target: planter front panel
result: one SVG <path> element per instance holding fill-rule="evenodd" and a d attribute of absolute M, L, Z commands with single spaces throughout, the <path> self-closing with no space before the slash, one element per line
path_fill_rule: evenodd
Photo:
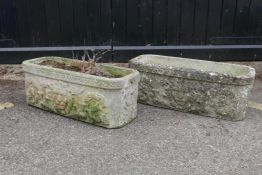
<path fill-rule="evenodd" d="M 252 87 L 253 80 L 248 84 L 246 79 L 239 77 L 238 83 L 244 83 L 245 85 L 230 84 L 230 79 L 234 79 L 234 77 L 229 76 L 225 78 L 225 83 L 222 81 L 213 81 L 212 77 L 205 81 L 204 81 L 203 77 L 210 77 L 202 72 L 200 76 L 197 75 L 197 70 L 188 70 L 181 68 L 172 69 L 169 63 L 168 68 L 164 67 L 165 70 L 158 70 L 162 68 L 153 64 L 147 70 L 147 66 L 143 65 L 142 56 L 130 61 L 130 67 L 136 69 L 140 72 L 141 80 L 139 84 L 139 102 L 160 107 L 173 109 L 184 112 L 192 113 L 200 115 L 207 116 L 234 121 L 243 120 L 245 116 L 249 92 Z M 193 71 L 196 78 L 191 78 L 187 76 L 192 74 Z M 173 74 L 166 75 L 164 71 L 172 72 Z M 207 72 L 206 74 L 217 75 L 217 73 Z M 219 79 L 220 74 L 216 79 L 220 80 L 224 78 Z M 176 76 L 178 75 L 185 75 L 183 76 Z M 202 64 L 205 64 L 204 60 Z"/>
<path fill-rule="evenodd" d="M 30 65 L 27 64 L 25 78 L 26 96 L 28 104 L 52 112 L 71 118 L 108 128 L 116 128 L 124 126 L 135 118 L 137 113 L 138 78 L 138 73 L 132 78 L 124 78 L 125 83 L 121 83 L 123 87 L 114 88 L 97 87 L 89 86 L 88 84 L 84 85 L 81 83 L 72 83 L 69 81 L 60 80 L 55 76 L 53 78 L 36 75 L 37 72 L 42 73 L 41 68 L 34 68 L 34 70 L 30 71 Z M 56 69 L 50 69 L 53 75 L 56 74 Z M 93 76 L 95 82 L 96 76 Z M 72 79 L 73 75 L 69 77 Z"/>

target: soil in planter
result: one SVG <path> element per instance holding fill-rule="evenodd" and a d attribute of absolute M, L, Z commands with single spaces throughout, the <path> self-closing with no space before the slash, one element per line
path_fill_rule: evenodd
<path fill-rule="evenodd" d="M 97 67 L 94 62 L 85 62 L 77 61 L 73 62 L 70 64 L 69 65 L 64 63 L 65 62 L 61 62 L 53 60 L 45 60 L 40 63 L 40 65 L 50 66 L 56 68 L 67 70 L 84 73 L 98 76 L 110 78 L 116 78 L 123 77 L 120 75 L 113 75 L 109 73 L 104 72 L 104 71 Z"/>

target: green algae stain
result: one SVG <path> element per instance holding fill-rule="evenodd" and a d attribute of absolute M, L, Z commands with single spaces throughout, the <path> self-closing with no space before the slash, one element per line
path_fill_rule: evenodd
<path fill-rule="evenodd" d="M 107 72 L 116 78 L 124 77 L 125 76 L 131 73 L 129 70 L 124 70 L 119 68 L 109 67 L 105 66 L 104 68 L 103 66 L 103 70 L 106 72 Z"/>
<path fill-rule="evenodd" d="M 249 71 L 248 69 L 240 68 L 236 69 L 232 69 L 230 72 L 232 75 L 237 76 L 241 76 L 248 75 Z"/>
<path fill-rule="evenodd" d="M 58 93 L 51 90 L 47 91 L 38 89 L 31 85 L 26 88 L 27 100 L 29 104 L 38 107 L 47 111 L 56 113 L 67 117 L 86 122 L 101 126 L 105 126 L 105 127 L 109 125 L 109 121 L 106 108 L 102 97 L 92 93 L 88 93 L 80 96 L 73 95 L 71 94 L 67 96 L 63 96 L 63 95 Z"/>

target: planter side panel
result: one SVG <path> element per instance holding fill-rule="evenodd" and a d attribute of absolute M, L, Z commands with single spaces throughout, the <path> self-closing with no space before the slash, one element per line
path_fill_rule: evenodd
<path fill-rule="evenodd" d="M 122 95 L 126 93 L 121 89 L 112 90 L 106 89 L 95 88 L 66 82 L 59 80 L 43 77 L 28 73 L 26 73 L 25 86 L 26 84 L 26 95 L 28 104 L 39 108 L 65 116 L 71 118 L 104 127 L 109 128 L 115 128 L 123 126 L 128 123 L 136 117 L 136 104 L 132 109 L 131 113 L 128 115 L 123 115 L 127 109 L 123 108 L 123 106 L 121 102 L 127 99 Z M 135 95 L 133 101 L 132 103 L 136 103 Z"/>
<path fill-rule="evenodd" d="M 155 106 L 173 109 L 184 112 L 192 113 L 200 115 L 235 121 L 242 120 L 245 118 L 246 109 L 247 105 L 247 101 L 248 95 L 252 85 L 241 86 L 221 84 L 187 79 L 179 78 L 156 74 L 150 73 L 140 72 L 141 78 L 139 85 L 139 102 Z"/>

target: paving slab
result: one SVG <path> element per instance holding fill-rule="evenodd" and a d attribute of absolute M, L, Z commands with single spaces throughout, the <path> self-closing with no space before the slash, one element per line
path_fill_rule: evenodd
<path fill-rule="evenodd" d="M 207 174 L 246 175 L 262 174 L 262 110 L 248 108 L 246 121 L 232 122 L 194 115 L 143 105 L 138 105 L 138 118 L 123 128 L 110 130 L 77 121 L 53 114 L 27 105 L 25 99 L 23 81 L 0 80 L 0 102 L 6 102 L 13 103 L 15 107 L 6 109 L 0 111 L 0 174 L 6 175 L 15 174 L 88 174 L 97 175 L 112 174 L 167 174 L 192 175 L 196 174 L 203 175 Z M 257 80 L 250 99 L 257 103 L 262 103 L 262 80 Z"/>

